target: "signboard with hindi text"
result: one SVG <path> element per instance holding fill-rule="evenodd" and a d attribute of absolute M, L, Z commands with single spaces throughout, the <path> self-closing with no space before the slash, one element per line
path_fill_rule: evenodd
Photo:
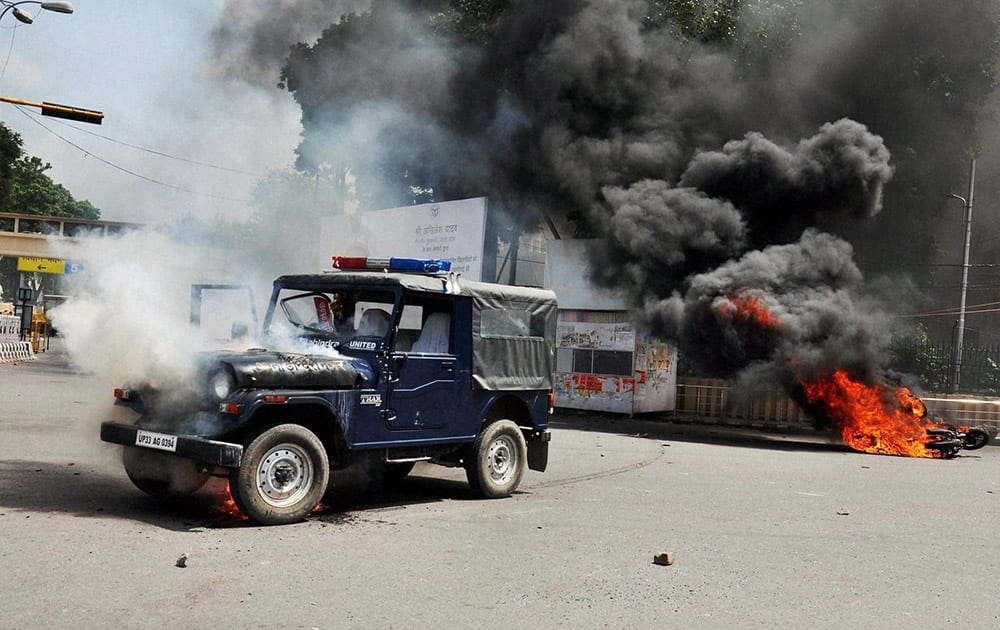
<path fill-rule="evenodd" d="M 23 272 L 61 274 L 65 273 L 66 265 L 66 261 L 58 259 L 39 258 L 31 257 L 18 257 L 17 270 Z"/>
<path fill-rule="evenodd" d="M 382 256 L 443 259 L 452 261 L 452 270 L 471 280 L 481 280 L 486 213 L 486 199 L 482 197 L 455 201 L 423 204 L 382 210 L 349 213 L 328 218 L 321 221 L 320 240 L 320 263 L 322 269 L 330 269 L 332 256 Z"/>

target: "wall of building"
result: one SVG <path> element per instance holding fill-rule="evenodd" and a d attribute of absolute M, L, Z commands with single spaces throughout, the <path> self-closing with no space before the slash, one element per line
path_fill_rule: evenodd
<path fill-rule="evenodd" d="M 670 411 L 674 408 L 676 385 L 676 350 L 671 346 L 636 332 L 628 311 L 560 310 L 557 324 L 555 389 L 556 407 L 625 414 Z"/>

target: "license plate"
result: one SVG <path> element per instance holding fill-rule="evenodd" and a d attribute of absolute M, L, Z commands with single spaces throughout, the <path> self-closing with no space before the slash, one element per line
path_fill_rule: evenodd
<path fill-rule="evenodd" d="M 176 451 L 176 436 L 152 432 L 141 430 L 137 430 L 135 445 L 137 446 L 162 450 L 171 452 Z"/>

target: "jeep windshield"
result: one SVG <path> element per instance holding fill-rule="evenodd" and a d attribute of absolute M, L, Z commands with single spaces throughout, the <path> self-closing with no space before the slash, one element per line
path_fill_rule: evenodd
<path fill-rule="evenodd" d="M 351 287 L 333 290 L 327 288 L 321 291 L 283 288 L 276 295 L 267 326 L 267 334 L 273 340 L 295 338 L 317 346 L 342 350 L 377 350 L 382 348 L 391 329 L 391 317 L 396 305 L 395 292 L 384 290 L 365 290 Z"/>

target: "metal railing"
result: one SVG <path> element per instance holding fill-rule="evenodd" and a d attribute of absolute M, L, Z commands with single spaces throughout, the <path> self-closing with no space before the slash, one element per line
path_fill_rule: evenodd
<path fill-rule="evenodd" d="M 923 389 L 927 391 L 952 392 L 955 375 L 954 346 L 947 342 L 933 342 L 924 345 L 904 359 L 896 358 L 891 367 L 897 371 L 917 376 Z M 963 349 L 959 393 L 966 395 L 987 396 L 1000 396 L 1000 345 L 974 345 L 966 343 Z"/>
<path fill-rule="evenodd" d="M 675 415 L 687 417 L 700 423 L 714 423 L 785 430 L 793 428 L 807 429 L 813 426 L 808 415 L 777 386 L 769 386 L 748 392 L 739 397 L 733 396 L 727 381 L 723 379 L 680 377 L 678 381 Z M 985 425 L 1000 429 L 1000 397 L 955 395 L 927 393 L 921 397 L 928 409 L 929 415 L 954 426 L 973 425 Z"/>
<path fill-rule="evenodd" d="M 680 377 L 678 381 L 675 414 L 721 423 L 778 428 L 798 427 L 807 428 L 811 426 L 810 418 L 777 386 L 769 386 L 736 396 L 732 395 L 728 381 L 723 379 Z"/>

